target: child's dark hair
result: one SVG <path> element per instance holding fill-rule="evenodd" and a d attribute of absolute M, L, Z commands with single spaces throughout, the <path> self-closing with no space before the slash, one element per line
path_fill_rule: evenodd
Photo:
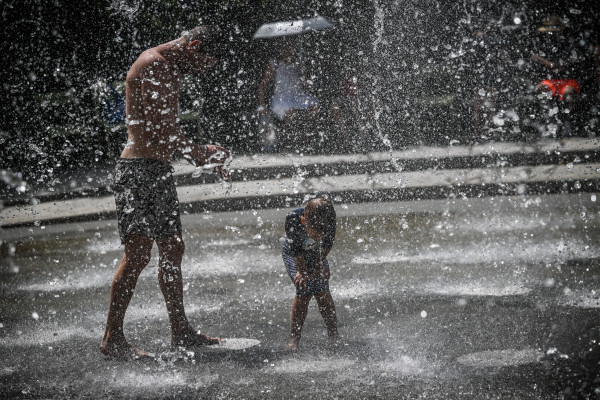
<path fill-rule="evenodd" d="M 331 231 L 335 225 L 336 219 L 336 213 L 332 203 L 326 199 L 318 197 L 310 200 L 305 207 L 305 218 L 307 226 L 324 233 L 327 233 Z"/>

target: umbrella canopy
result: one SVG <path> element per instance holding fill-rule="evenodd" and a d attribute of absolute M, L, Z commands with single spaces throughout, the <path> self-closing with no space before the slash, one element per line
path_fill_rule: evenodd
<path fill-rule="evenodd" d="M 328 20 L 321 16 L 318 16 L 313 18 L 300 20 L 268 23 L 263 25 L 258 29 L 253 37 L 254 39 L 269 38 L 301 34 L 306 32 L 323 30 L 332 27 L 332 25 Z"/>

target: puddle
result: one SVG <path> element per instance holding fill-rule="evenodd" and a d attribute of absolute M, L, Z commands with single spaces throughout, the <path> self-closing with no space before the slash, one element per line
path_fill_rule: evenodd
<path fill-rule="evenodd" d="M 460 365 L 475 367 L 502 367 L 523 365 L 536 363 L 540 362 L 544 355 L 542 352 L 534 349 L 525 349 L 521 350 L 513 349 L 507 349 L 503 350 L 498 350 L 486 351 L 464 355 L 458 358 L 457 361 Z"/>
<path fill-rule="evenodd" d="M 365 284 L 364 282 L 353 280 L 354 281 L 345 282 L 334 285 L 335 282 L 331 284 L 331 292 L 334 299 L 360 298 L 366 295 L 374 295 L 381 291 L 381 287 L 378 288 L 371 284 Z"/>
<path fill-rule="evenodd" d="M 404 355 L 397 358 L 380 362 L 376 364 L 376 367 L 385 373 L 404 376 L 422 376 L 426 377 L 435 375 L 436 365 L 424 359 L 417 359 Z"/>
<path fill-rule="evenodd" d="M 275 364 L 270 364 L 273 366 L 265 371 L 275 373 L 295 374 L 313 372 L 328 372 L 337 371 L 352 367 L 355 363 L 354 361 L 346 359 L 332 359 L 328 360 L 290 360 Z"/>
<path fill-rule="evenodd" d="M 559 299 L 559 304 L 566 306 L 576 307 L 585 309 L 589 309 L 600 308 L 600 291 L 594 290 L 580 290 L 572 291 L 567 289 L 564 294 L 562 298 Z"/>
<path fill-rule="evenodd" d="M 98 340 L 102 337 L 103 331 L 96 329 L 79 327 L 64 329 L 55 329 L 50 326 L 43 326 L 40 331 L 30 332 L 26 332 L 22 334 L 11 337 L 5 337 L 2 341 L 2 347 L 33 346 L 50 344 L 70 340 L 74 338 L 82 338 Z"/>
<path fill-rule="evenodd" d="M 467 296 L 505 296 L 526 295 L 532 290 L 521 285 L 509 284 L 510 285 L 494 284 L 487 284 L 469 283 L 467 284 L 460 284 L 456 285 L 448 284 L 437 286 L 430 286 L 423 288 L 424 292 L 435 294 L 454 296 L 462 295 Z"/>
<path fill-rule="evenodd" d="M 430 245 L 420 251 L 399 251 L 395 248 L 387 252 L 381 252 L 377 254 L 363 255 L 355 257 L 352 262 L 359 265 L 370 265 L 412 263 L 432 263 L 465 264 L 493 263 L 501 260 L 506 263 L 531 262 L 542 262 L 567 261 L 572 259 L 591 258 L 600 257 L 600 247 L 596 246 L 592 247 L 581 241 L 572 240 L 568 244 L 560 240 L 537 243 L 533 241 L 493 243 L 469 243 L 463 246 L 459 244 L 449 244 L 448 247 L 437 244 Z"/>
<path fill-rule="evenodd" d="M 242 350 L 250 348 L 259 345 L 260 341 L 255 339 L 245 338 L 226 338 L 226 342 L 219 344 L 215 346 L 209 346 L 204 349 L 211 350 Z"/>

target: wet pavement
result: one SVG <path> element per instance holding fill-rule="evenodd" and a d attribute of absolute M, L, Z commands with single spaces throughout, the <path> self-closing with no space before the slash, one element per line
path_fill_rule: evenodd
<path fill-rule="evenodd" d="M 122 253 L 114 220 L 26 226 L 6 230 L 1 247 L 0 392 L 7 398 L 276 398 L 537 399 L 600 398 L 600 224 L 599 193 L 528 195 L 354 204 L 338 202 L 339 227 L 337 240 L 329 259 L 332 265 L 332 293 L 338 311 L 342 344 L 334 348 L 328 344 L 325 327 L 315 305 L 311 305 L 298 354 L 282 351 L 288 336 L 290 307 L 294 292 L 279 255 L 285 208 L 185 215 L 183 220 L 186 251 L 183 264 L 186 309 L 193 324 L 209 334 L 232 339 L 229 346 L 170 350 L 168 320 L 156 278 L 156 255 L 142 275 L 126 317 L 125 333 L 131 342 L 156 354 L 156 360 L 126 362 L 107 359 L 98 351 L 106 316 L 110 282 Z"/>

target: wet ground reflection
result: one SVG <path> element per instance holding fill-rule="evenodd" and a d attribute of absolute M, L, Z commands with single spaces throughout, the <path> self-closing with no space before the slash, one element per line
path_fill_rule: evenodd
<path fill-rule="evenodd" d="M 594 390 L 594 375 L 587 366 L 599 361 L 599 338 L 600 215 L 596 202 L 587 194 L 439 202 L 431 202 L 415 211 L 404 211 L 396 204 L 339 207 L 339 235 L 330 259 L 333 266 L 332 293 L 336 302 L 344 341 L 339 347 L 330 347 L 316 306 L 312 306 L 303 333 L 300 352 L 294 356 L 283 351 L 289 328 L 289 309 L 294 291 L 280 260 L 279 242 L 285 210 L 191 215 L 184 218 L 186 249 L 184 268 L 186 309 L 194 324 L 210 334 L 233 338 L 229 347 L 179 350 L 169 348 L 168 320 L 156 278 L 156 258 L 143 273 L 126 318 L 126 334 L 133 343 L 156 354 L 155 362 L 118 362 L 105 359 L 97 350 L 103 332 L 110 281 L 122 253 L 112 221 L 74 225 L 27 231 L 3 242 L 1 263 L 0 378 L 2 393 L 11 397 L 48 397 L 203 398 L 370 397 L 493 398 L 504 395 L 515 398 L 560 398 L 562 393 Z"/>

